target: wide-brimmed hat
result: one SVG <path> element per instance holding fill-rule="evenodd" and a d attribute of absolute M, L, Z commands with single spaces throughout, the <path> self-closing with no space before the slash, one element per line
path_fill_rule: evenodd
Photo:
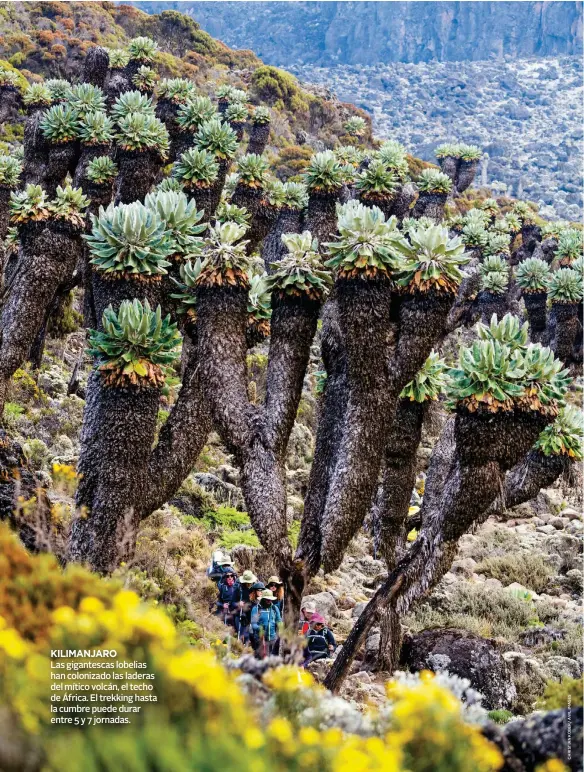
<path fill-rule="evenodd" d="M 310 619 L 311 624 L 326 624 L 326 621 L 323 616 L 317 613 L 315 613 L 311 619 L 311 621 Z"/>
<path fill-rule="evenodd" d="M 251 586 L 250 591 L 262 591 L 266 589 L 264 584 L 260 581 L 257 581 Z"/>
<path fill-rule="evenodd" d="M 273 575 L 268 579 L 267 586 L 271 585 L 269 584 L 283 585 L 283 583 L 279 578 L 278 576 Z"/>
<path fill-rule="evenodd" d="M 274 601 L 277 600 L 272 591 L 270 590 L 266 590 L 262 591 L 262 600 L 270 600 Z"/>
<path fill-rule="evenodd" d="M 240 583 L 251 584 L 257 581 L 257 577 L 253 573 L 251 570 L 245 570 L 240 577 Z"/>
<path fill-rule="evenodd" d="M 316 604 L 312 601 L 306 601 L 302 604 L 301 609 L 310 613 L 315 613 L 316 611 Z"/>
<path fill-rule="evenodd" d="M 223 556 L 218 562 L 218 564 L 222 566 L 227 565 L 232 566 L 235 564 L 229 556 Z"/>

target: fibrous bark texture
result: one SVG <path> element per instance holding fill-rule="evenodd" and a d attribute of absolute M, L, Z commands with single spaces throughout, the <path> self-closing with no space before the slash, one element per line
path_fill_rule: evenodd
<path fill-rule="evenodd" d="M 269 138 L 270 130 L 270 124 L 254 124 L 251 125 L 249 141 L 247 148 L 246 153 L 252 154 L 262 155 L 266 147 Z"/>
<path fill-rule="evenodd" d="M 421 192 L 417 200 L 413 210 L 413 216 L 417 218 L 424 217 L 431 218 L 434 222 L 439 223 L 443 220 L 444 214 L 444 209 L 448 194 L 430 193 Z"/>
<path fill-rule="evenodd" d="M 7 383 L 16 370 L 27 358 L 32 344 L 43 323 L 46 311 L 59 287 L 71 278 L 81 252 L 80 234 L 60 230 L 56 224 L 33 223 L 21 229 L 21 252 L 15 272 L 8 286 L 0 316 L 0 407 L 3 408 Z"/>
<path fill-rule="evenodd" d="M 318 304 L 303 298 L 274 297 L 265 402 L 260 406 L 251 404 L 248 399 L 246 364 L 247 293 L 245 288 L 227 288 L 214 286 L 199 288 L 197 309 L 198 323 L 198 350 L 203 388 L 215 425 L 227 447 L 234 455 L 242 471 L 242 487 L 251 521 L 264 548 L 286 569 L 291 572 L 291 550 L 287 533 L 284 461 L 287 444 L 297 410 L 318 315 Z"/>
<path fill-rule="evenodd" d="M 296 233 L 300 232 L 302 214 L 299 210 L 282 208 L 277 213 L 271 228 L 263 241 L 261 255 L 264 262 L 265 270 L 270 274 L 270 265 L 280 261 L 286 252 L 286 248 L 281 238 L 283 233 Z"/>
<path fill-rule="evenodd" d="M 379 588 L 358 619 L 325 681 L 326 688 L 337 689 L 347 672 L 359 646 L 381 610 L 392 605 L 399 614 L 405 613 L 413 603 L 431 589 L 448 569 L 455 554 L 458 541 L 471 525 L 482 521 L 503 487 L 503 473 L 511 468 L 526 454 L 545 425 L 552 419 L 537 413 L 516 411 L 512 414 L 472 414 L 461 410 L 446 426 L 434 454 L 426 482 L 426 489 L 421 514 L 422 528 L 414 544 Z"/>
<path fill-rule="evenodd" d="M 104 88 L 109 66 L 109 56 L 106 50 L 102 47 L 94 46 L 88 50 L 84 62 L 82 82 L 90 83 L 101 88 Z"/>
<path fill-rule="evenodd" d="M 549 314 L 549 344 L 556 356 L 566 364 L 570 363 L 572 359 L 573 351 L 579 329 L 579 324 L 577 316 L 578 312 L 578 303 L 569 303 L 553 302 Z"/>
<path fill-rule="evenodd" d="M 492 293 L 481 289 L 477 296 L 475 305 L 477 312 L 480 313 L 481 320 L 484 324 L 488 324 L 493 314 L 496 314 L 500 320 L 504 316 L 508 309 L 507 297 L 506 294 L 500 294 Z"/>
<path fill-rule="evenodd" d="M 457 167 L 457 159 L 453 156 L 444 156 L 439 160 L 439 164 L 442 172 L 448 176 L 454 183 L 456 175 Z"/>
<path fill-rule="evenodd" d="M 130 203 L 137 200 L 142 201 L 155 182 L 162 166 L 163 162 L 159 154 L 155 151 L 150 150 L 136 151 L 117 148 L 115 152 L 115 160 L 118 166 L 118 175 L 115 185 L 114 199 L 116 204 L 124 203 Z"/>
<path fill-rule="evenodd" d="M 533 342 L 537 342 L 540 338 L 546 327 L 546 310 L 547 296 L 545 292 L 535 292 L 533 293 L 523 293 L 523 299 L 527 313 L 529 323 L 530 337 Z"/>
<path fill-rule="evenodd" d="M 93 310 L 99 329 L 101 329 L 103 312 L 111 304 L 114 310 L 118 309 L 123 300 L 132 300 L 137 297 L 142 303 L 146 298 L 153 310 L 161 303 L 162 299 L 163 286 L 162 281 L 141 281 L 133 279 L 106 279 L 104 274 L 98 270 L 91 269 L 91 282 Z"/>
<path fill-rule="evenodd" d="M 73 522 L 69 559 L 89 563 L 92 569 L 102 573 L 112 572 L 122 561 L 132 558 L 141 513 L 137 505 L 147 484 L 148 461 L 155 434 L 160 391 L 153 388 L 114 388 L 106 386 L 98 370 L 93 370 L 88 385 L 81 439 L 81 453 L 78 468 L 80 479 L 77 495 L 77 505 L 85 511 Z"/>
<path fill-rule="evenodd" d="M 314 457 L 310 472 L 309 480 L 296 556 L 297 560 L 304 563 L 307 575 L 315 575 L 320 567 L 321 544 L 321 532 L 320 525 L 331 483 L 343 430 L 343 421 L 347 405 L 348 394 L 347 371 L 347 360 L 344 342 L 339 322 L 337 301 L 334 296 L 325 304 L 322 315 L 321 353 L 327 377 L 325 389 L 321 399 Z"/>
<path fill-rule="evenodd" d="M 478 166 L 478 160 L 468 161 L 458 159 L 455 181 L 455 189 L 458 194 L 462 193 L 471 186 L 474 180 Z"/>
<path fill-rule="evenodd" d="M 342 436 L 321 525 L 322 546 L 321 551 L 325 572 L 335 569 L 340 564 L 345 549 L 356 530 L 361 524 L 371 501 L 383 451 L 388 422 L 393 408 L 389 377 L 386 364 L 390 323 L 391 288 L 385 280 L 371 281 L 358 278 L 336 282 L 339 323 L 345 346 L 347 361 L 347 377 L 349 392 Z"/>

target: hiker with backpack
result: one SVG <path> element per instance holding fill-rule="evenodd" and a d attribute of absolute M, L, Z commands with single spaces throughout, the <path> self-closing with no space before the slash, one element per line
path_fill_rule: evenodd
<path fill-rule="evenodd" d="M 266 587 L 274 594 L 276 599 L 274 605 L 278 607 L 282 619 L 284 615 L 284 585 L 278 576 L 273 575 L 269 577 Z"/>
<path fill-rule="evenodd" d="M 277 655 L 279 650 L 279 632 L 282 622 L 282 618 L 279 610 L 275 602 L 277 600 L 271 590 L 264 590 L 259 603 L 259 613 L 257 621 L 258 639 L 258 644 L 256 650 L 256 657 L 262 659 L 271 655 Z"/>
<path fill-rule="evenodd" d="M 223 617 L 224 623 L 227 625 L 235 626 L 234 618 L 237 607 L 237 603 L 235 599 L 238 589 L 238 585 L 235 574 L 233 570 L 229 570 L 224 574 L 224 578 L 218 585 L 218 597 L 216 603 L 216 614 Z"/>
<path fill-rule="evenodd" d="M 247 641 L 247 633 L 250 622 L 251 603 L 250 594 L 252 586 L 257 582 L 257 578 L 251 570 L 245 570 L 241 576 L 237 585 L 234 595 L 234 602 L 236 610 L 234 618 L 236 632 L 239 640 Z"/>
<path fill-rule="evenodd" d="M 255 651 L 258 647 L 259 643 L 259 627 L 260 601 L 262 594 L 266 589 L 264 584 L 260 581 L 256 581 L 251 587 L 249 592 L 250 600 L 249 623 L 246 634 L 247 639 Z"/>
<path fill-rule="evenodd" d="M 228 555 L 220 550 L 213 552 L 211 564 L 206 571 L 208 578 L 218 584 L 223 580 L 226 572 L 229 571 L 234 571 L 234 563 Z"/>
<path fill-rule="evenodd" d="M 316 612 L 316 604 L 312 601 L 307 600 L 302 602 L 298 632 L 298 636 L 306 636 L 310 626 L 310 621 Z"/>
<path fill-rule="evenodd" d="M 326 626 L 326 621 L 320 614 L 314 613 L 310 621 L 309 629 L 305 636 L 306 646 L 304 651 L 305 659 L 303 663 L 305 667 L 312 662 L 324 658 L 330 658 L 336 647 L 336 642 L 333 634 L 330 629 Z"/>

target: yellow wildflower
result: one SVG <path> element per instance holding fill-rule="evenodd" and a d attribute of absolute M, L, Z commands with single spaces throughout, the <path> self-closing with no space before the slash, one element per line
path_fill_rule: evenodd
<path fill-rule="evenodd" d="M 265 743 L 265 739 L 263 734 L 261 730 L 257 728 L 253 727 L 249 727 L 244 730 L 243 736 L 244 742 L 247 748 L 254 750 L 262 747 Z"/>
<path fill-rule="evenodd" d="M 80 612 L 88 614 L 96 614 L 104 610 L 104 605 L 100 599 L 91 596 L 87 596 L 80 601 L 79 608 Z"/>
<path fill-rule="evenodd" d="M 21 660 L 25 658 L 29 650 L 29 646 L 21 637 L 16 630 L 9 628 L 0 631 L 0 647 L 7 655 L 9 657 L 16 660 Z"/>

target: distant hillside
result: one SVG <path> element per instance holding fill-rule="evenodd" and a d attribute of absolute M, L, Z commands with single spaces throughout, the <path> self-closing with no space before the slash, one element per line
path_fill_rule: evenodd
<path fill-rule="evenodd" d="M 267 63 L 286 67 L 295 64 L 313 64 L 324 66 L 339 64 L 368 64 L 398 62 L 485 60 L 495 56 L 524 57 L 582 53 L 582 2 L 239 2 L 137 2 L 139 7 L 150 12 L 173 8 L 192 15 L 209 33 L 236 48 L 250 48 Z"/>
<path fill-rule="evenodd" d="M 343 124 L 351 114 L 359 114 L 369 122 L 367 114 L 352 105 L 342 104 L 324 89 L 316 90 L 300 87 L 296 79 L 287 72 L 266 65 L 250 50 L 233 50 L 201 29 L 195 20 L 162 3 L 161 14 L 151 15 L 133 6 L 102 2 L 0 2 L 0 59 L 18 69 L 29 81 L 55 77 L 64 77 L 74 80 L 80 76 L 85 55 L 92 46 L 120 47 L 126 45 L 133 36 L 146 35 L 156 40 L 160 48 L 155 67 L 161 77 L 185 77 L 190 79 L 205 93 L 213 94 L 219 84 L 224 83 L 247 89 L 252 102 L 268 104 L 272 110 L 272 130 L 270 146 L 274 152 L 286 148 L 286 164 L 304 164 L 314 150 L 334 145 L 345 132 Z M 10 141 L 13 132 L 5 127 L 0 131 L 0 142 Z"/>

